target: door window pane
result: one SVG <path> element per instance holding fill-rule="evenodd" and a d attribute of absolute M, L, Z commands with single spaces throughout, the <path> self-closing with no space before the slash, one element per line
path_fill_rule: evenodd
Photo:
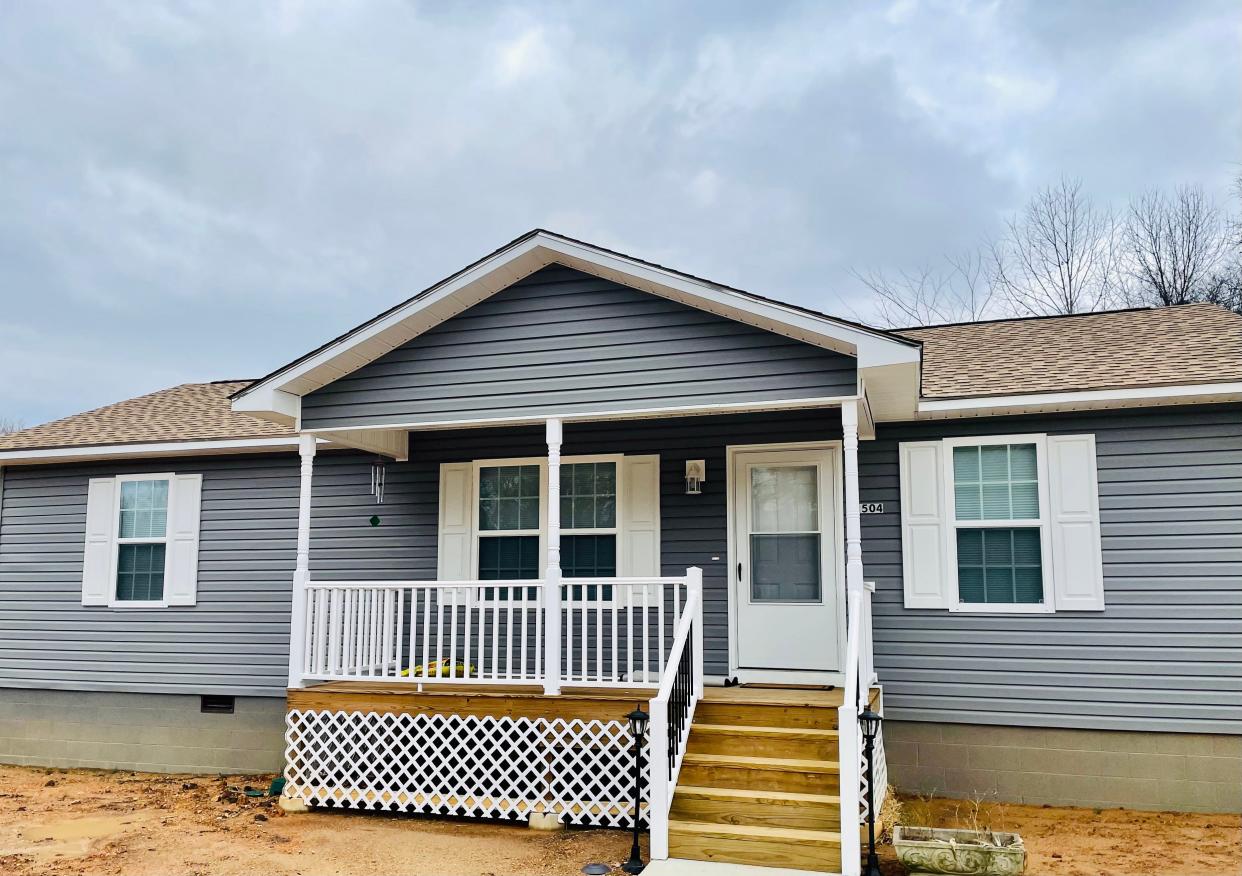
<path fill-rule="evenodd" d="M 480 471 L 479 492 L 479 531 L 520 530 L 534 530 L 540 528 L 540 465 L 535 465 L 482 467 Z"/>
<path fill-rule="evenodd" d="M 165 559 L 165 544 L 120 544 L 118 548 L 117 601 L 158 601 L 163 600 Z"/>
<path fill-rule="evenodd" d="M 953 452 L 954 494 L 957 520 L 982 520 L 1039 519 L 1038 478 L 1036 448 L 1034 444 L 1015 445 L 991 445 L 954 447 Z"/>
<path fill-rule="evenodd" d="M 1043 602 L 1043 583 L 1040 532 L 1039 528 L 972 529 L 962 528 L 957 530 L 957 558 L 960 601 L 964 603 L 1039 604 Z"/>
<path fill-rule="evenodd" d="M 821 600 L 820 555 L 820 538 L 818 534 L 751 534 L 750 539 L 752 572 L 751 577 L 751 598 L 753 602 L 817 602 Z"/>
<path fill-rule="evenodd" d="M 775 533 L 792 532 L 814 532 L 818 530 L 817 466 L 753 466 L 751 470 L 751 526 L 753 532 Z"/>

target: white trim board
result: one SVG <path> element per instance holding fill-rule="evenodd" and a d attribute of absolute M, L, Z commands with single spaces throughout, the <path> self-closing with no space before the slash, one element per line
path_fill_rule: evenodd
<path fill-rule="evenodd" d="M 289 401 L 272 393 L 301 396 L 340 378 L 549 264 L 557 263 L 747 324 L 856 357 L 859 368 L 919 362 L 920 345 L 887 334 L 750 295 L 538 229 L 417 296 L 241 391 L 233 400 L 233 410 L 290 417 Z"/>
<path fill-rule="evenodd" d="M 277 452 L 298 449 L 298 436 L 284 437 L 159 442 L 111 445 L 90 445 L 56 448 L 37 448 L 0 451 L 0 464 L 29 464 L 150 457 L 221 454 L 226 453 Z M 320 445 L 328 443 L 325 439 L 319 438 Z"/>
<path fill-rule="evenodd" d="M 1242 400 L 1242 382 L 1170 386 L 1136 387 L 1132 388 L 949 399 L 921 400 L 917 406 L 920 417 L 943 417 L 993 415 L 1028 411 L 1065 410 L 1118 407 L 1137 407 L 1147 405 L 1208 403 Z"/>

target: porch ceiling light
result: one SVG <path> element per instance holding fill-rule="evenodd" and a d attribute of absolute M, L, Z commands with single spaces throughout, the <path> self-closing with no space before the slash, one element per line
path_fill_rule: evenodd
<path fill-rule="evenodd" d="M 687 460 L 685 467 L 686 495 L 701 495 L 701 484 L 706 480 L 705 475 L 705 460 Z"/>

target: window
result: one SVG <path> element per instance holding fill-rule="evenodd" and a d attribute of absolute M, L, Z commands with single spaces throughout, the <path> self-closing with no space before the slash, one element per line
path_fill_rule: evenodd
<path fill-rule="evenodd" d="M 1026 434 L 901 442 L 899 446 L 902 576 L 905 608 L 973 612 L 1026 613 L 1105 610 L 1105 601 L 1095 436 L 1091 434 L 1065 435 Z"/>
<path fill-rule="evenodd" d="M 1041 605 L 1044 601 L 1041 535 L 1044 523 L 1041 513 L 1037 443 L 959 445 L 952 447 L 952 484 L 958 591 L 958 598 L 961 604 Z"/>
<path fill-rule="evenodd" d="M 82 605 L 129 609 L 196 605 L 202 474 L 162 473 L 90 478 L 87 487 L 85 531 L 82 568 Z"/>
<path fill-rule="evenodd" d="M 546 559 L 546 463 L 542 461 L 482 461 L 477 468 L 477 571 L 479 580 L 505 580 L 540 579 Z M 561 464 L 561 565 L 563 578 L 613 577 L 617 576 L 618 460 L 582 457 Z M 563 588 L 563 598 L 577 600 L 612 599 L 612 586 L 604 586 L 601 594 L 593 586 L 577 585 Z M 509 587 L 482 588 L 481 599 L 509 600 Z M 536 591 L 529 589 L 527 598 L 536 599 Z"/>
<path fill-rule="evenodd" d="M 121 479 L 118 485 L 115 591 L 116 602 L 162 603 L 164 599 L 170 481 L 166 477 Z"/>
<path fill-rule="evenodd" d="M 540 578 L 542 516 L 541 512 L 542 484 L 542 466 L 537 464 L 485 465 L 479 468 L 478 487 L 478 574 L 479 580 L 515 580 L 536 579 Z M 484 588 L 483 599 L 509 599 L 508 587 Z M 527 598 L 536 599 L 537 595 L 533 589 L 528 589 Z"/>
<path fill-rule="evenodd" d="M 563 464 L 561 470 L 561 562 L 563 578 L 617 577 L 617 465 L 615 461 L 592 461 Z M 574 600 L 611 600 L 613 587 L 604 585 L 600 594 L 595 586 L 575 585 L 571 591 L 567 588 L 564 595 Z"/>

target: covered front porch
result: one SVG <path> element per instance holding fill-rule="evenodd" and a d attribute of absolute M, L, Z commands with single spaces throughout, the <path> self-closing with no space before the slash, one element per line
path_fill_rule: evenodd
<path fill-rule="evenodd" d="M 739 806 L 737 795 L 786 793 L 837 818 L 860 809 L 857 712 L 875 678 L 870 649 L 869 592 L 862 578 L 857 492 L 858 402 L 838 406 L 630 420 L 563 421 L 521 426 L 410 432 L 408 460 L 383 462 L 384 501 L 368 490 L 376 460 L 351 453 L 318 452 L 317 435 L 304 435 L 289 686 L 287 792 L 310 804 L 515 818 L 548 815 L 569 823 L 623 826 L 631 819 L 633 743 L 624 715 L 640 703 L 652 718 L 645 743 L 643 819 L 651 829 L 653 857 L 702 844 L 730 847 L 729 827 L 683 817 L 705 793 L 708 809 Z M 814 564 L 776 563 L 754 574 L 751 549 L 765 539 L 813 545 Z M 754 519 L 755 490 L 777 488 L 780 492 L 767 522 Z M 703 718 L 747 698 L 765 700 L 721 720 Z M 775 746 L 773 763 L 746 764 L 755 746 Z M 769 587 L 785 569 L 802 591 Z M 702 464 L 700 483 L 687 485 L 687 463 Z M 505 522 L 487 504 L 516 505 Z M 756 466 L 768 480 L 758 486 L 745 479 Z M 583 562 L 583 542 L 595 547 L 594 564 Z M 538 487 L 520 488 L 523 475 L 538 477 Z M 534 569 L 522 549 L 539 546 Z M 597 478 L 583 491 L 582 466 Z M 747 641 L 757 627 L 776 635 Z M 695 784 L 684 781 L 688 752 Z M 770 477 L 776 471 L 800 473 L 798 478 Z M 485 482 L 509 477 L 509 489 Z M 841 847 L 849 861 L 850 831 Z M 800 631 L 800 616 L 816 626 Z"/>

